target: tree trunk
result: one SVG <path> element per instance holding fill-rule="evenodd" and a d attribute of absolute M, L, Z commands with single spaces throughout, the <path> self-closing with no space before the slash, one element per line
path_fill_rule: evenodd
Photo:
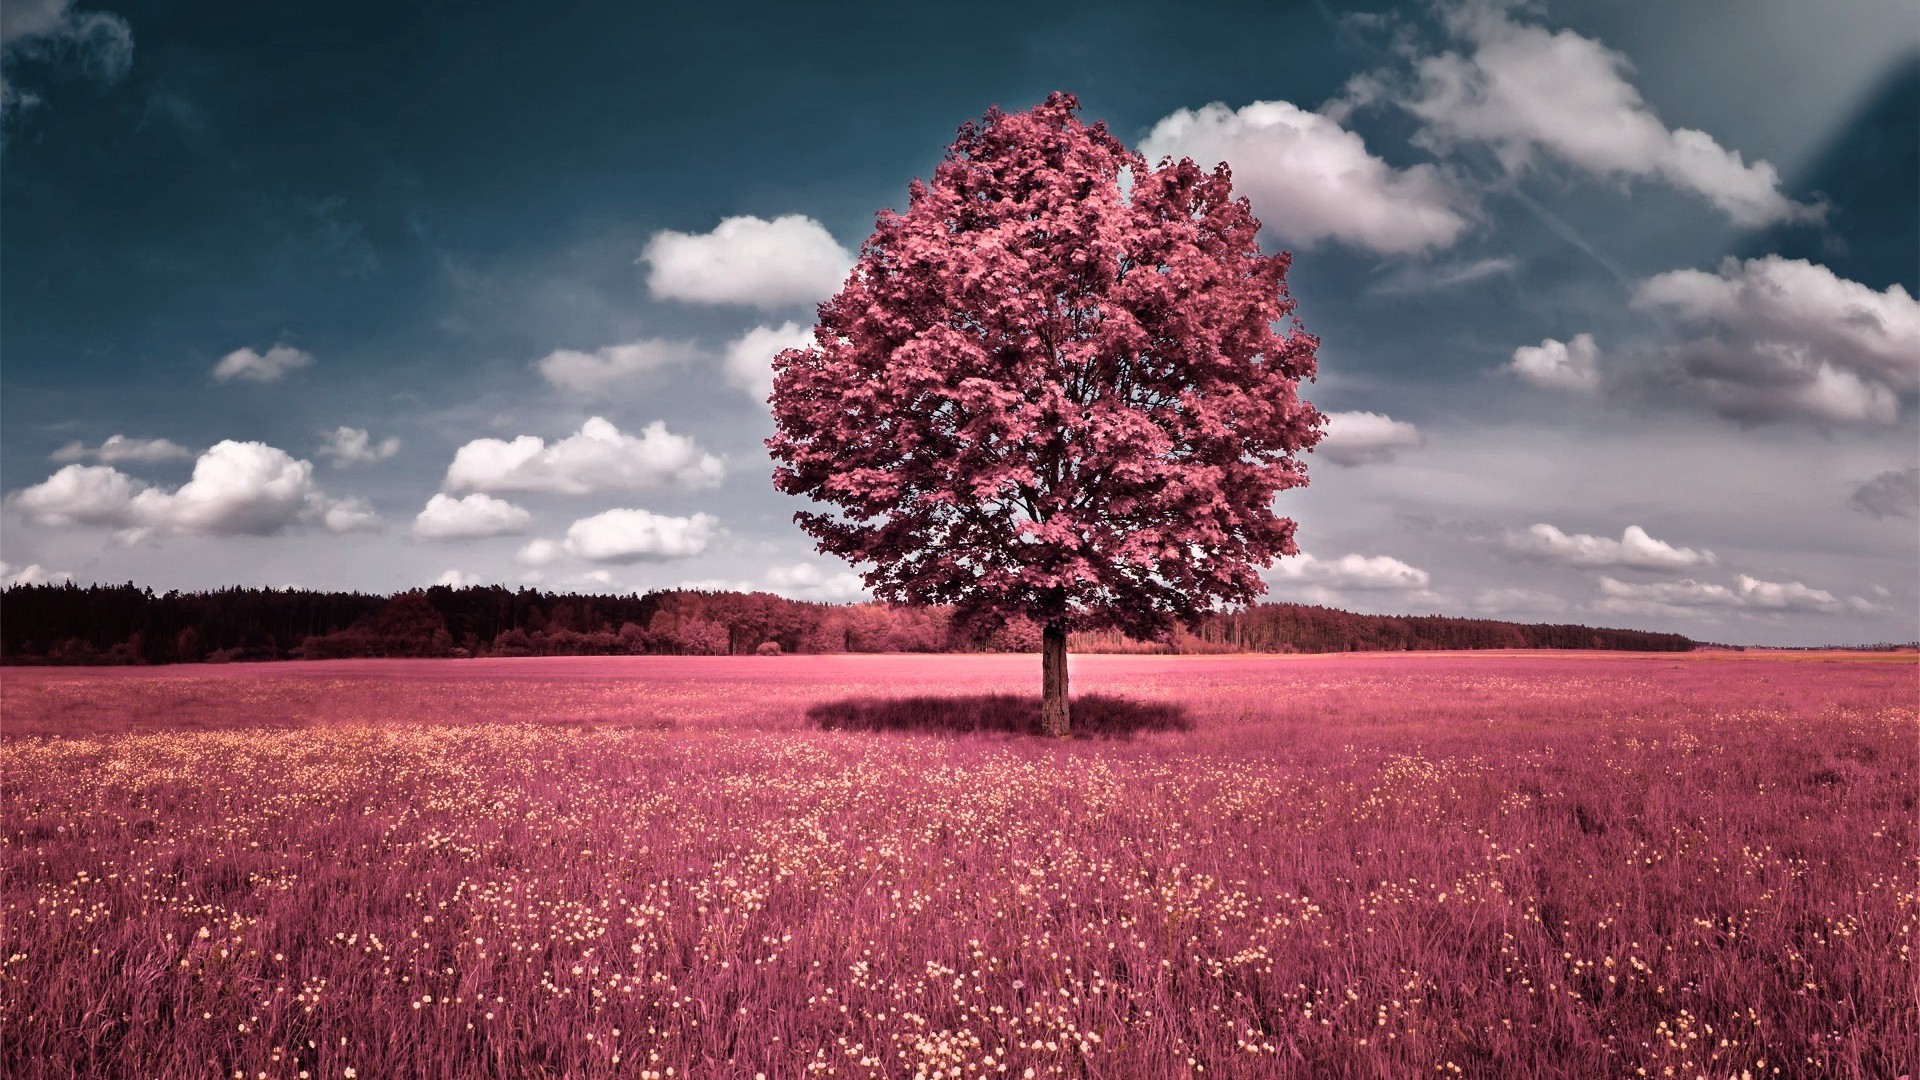
<path fill-rule="evenodd" d="M 1048 623 L 1043 630 L 1043 699 L 1041 713 L 1041 734 L 1064 738 L 1069 732 L 1069 710 L 1067 656 L 1067 632 L 1060 623 Z"/>

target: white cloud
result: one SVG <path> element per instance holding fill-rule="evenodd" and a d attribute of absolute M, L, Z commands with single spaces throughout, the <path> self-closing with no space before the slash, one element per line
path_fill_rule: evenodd
<path fill-rule="evenodd" d="M 793 599 L 831 603 L 863 600 L 868 598 L 866 587 L 860 576 L 849 571 L 825 571 L 812 564 L 799 563 L 786 566 L 777 566 L 768 570 L 765 578 L 767 590 Z"/>
<path fill-rule="evenodd" d="M 1796 582 L 1777 583 L 1764 581 L 1743 574 L 1738 577 L 1740 594 L 1749 606 L 1766 609 L 1830 612 L 1839 610 L 1841 604 L 1832 593 Z"/>
<path fill-rule="evenodd" d="M 752 593 L 766 592 L 797 600 L 822 603 L 841 603 L 860 602 L 870 599 L 864 584 L 857 574 L 845 571 L 825 571 L 814 565 L 801 563 L 771 568 L 760 581 L 714 577 L 682 580 L 674 587 L 691 591 Z"/>
<path fill-rule="evenodd" d="M 1477 259 L 1466 263 L 1437 264 L 1403 261 L 1394 264 L 1368 287 L 1368 292 L 1377 295 L 1397 295 L 1430 292 L 1459 287 L 1500 275 L 1512 275 L 1519 265 L 1518 260 L 1508 257 Z"/>
<path fill-rule="evenodd" d="M 650 373 L 688 361 L 697 354 L 691 343 L 661 339 L 642 339 L 629 343 L 602 347 L 591 353 L 568 349 L 557 349 L 536 363 L 536 368 L 549 383 L 561 389 L 583 394 L 601 393 Z"/>
<path fill-rule="evenodd" d="M 460 589 L 480 585 L 484 583 L 479 576 L 466 573 L 458 569 L 448 569 L 437 578 L 433 584 L 437 586 L 444 586 L 455 589 Z"/>
<path fill-rule="evenodd" d="M 335 467 L 344 467 L 357 464 L 369 464 L 394 457 L 399 451 L 401 443 L 397 437 L 389 437 L 375 442 L 367 430 L 345 426 L 341 426 L 327 436 L 318 449 L 318 454 L 331 459 Z"/>
<path fill-rule="evenodd" d="M 1427 440 L 1414 424 L 1393 419 L 1384 414 L 1369 412 L 1338 412 L 1328 414 L 1328 424 L 1325 436 L 1315 449 L 1315 453 L 1326 457 L 1336 464 L 1348 467 L 1392 461 L 1396 451 L 1424 446 Z"/>
<path fill-rule="evenodd" d="M 1389 556 L 1368 556 L 1349 554 L 1330 560 L 1320 560 L 1308 553 L 1279 560 L 1274 569 L 1274 576 L 1280 580 L 1322 586 L 1337 590 L 1405 590 L 1424 589 L 1431 581 L 1428 572 Z"/>
<path fill-rule="evenodd" d="M 727 345 L 723 360 L 724 372 L 729 383 L 764 402 L 771 396 L 773 379 L 771 364 L 774 355 L 791 348 L 806 348 L 814 344 L 813 329 L 788 320 L 778 327 L 757 326 Z"/>
<path fill-rule="evenodd" d="M 701 579 L 683 579 L 674 587 L 680 590 L 702 592 L 732 592 L 749 593 L 763 590 L 759 583 L 749 580 L 730 580 L 722 578 L 705 578 Z"/>
<path fill-rule="evenodd" d="M 377 531 L 382 525 L 369 500 L 359 497 L 350 497 L 338 500 L 324 500 L 325 507 L 318 517 L 318 521 L 326 531 L 338 534 L 366 531 Z"/>
<path fill-rule="evenodd" d="M 1522 588 L 1492 588 L 1482 590 L 1474 597 L 1473 606 L 1481 611 L 1494 614 L 1549 614 L 1563 612 L 1570 606 L 1566 600 L 1556 595 L 1542 591 Z"/>
<path fill-rule="evenodd" d="M 1551 338 L 1543 340 L 1539 346 L 1523 346 L 1516 349 L 1509 364 L 1503 369 L 1536 386 L 1580 393 L 1594 393 L 1600 389 L 1601 382 L 1597 364 L 1599 352 L 1592 334 L 1580 333 L 1567 343 Z"/>
<path fill-rule="evenodd" d="M 51 571 L 36 562 L 20 568 L 0 560 L 0 583 L 6 586 L 62 584 L 73 580 L 73 573 L 66 571 Z"/>
<path fill-rule="evenodd" d="M 139 482 L 111 467 L 71 464 L 63 467 L 43 482 L 14 493 L 7 501 L 36 523 L 57 526 L 102 526 L 125 525 L 133 495 L 142 487 Z"/>
<path fill-rule="evenodd" d="M 639 261 L 649 264 L 648 287 L 654 297 L 710 304 L 745 304 L 769 310 L 795 304 L 819 302 L 835 293 L 844 283 L 855 256 L 839 244 L 819 222 L 796 213 L 768 220 L 750 216 L 727 217 L 710 233 L 696 235 L 664 230 L 653 235 Z"/>
<path fill-rule="evenodd" d="M 1619 540 L 1586 534 L 1568 534 L 1550 524 L 1536 523 L 1524 532 L 1508 531 L 1502 538 L 1503 547 L 1515 553 L 1584 568 L 1620 567 L 1649 570 L 1684 569 L 1716 563 L 1712 551 L 1676 547 L 1652 537 L 1639 525 L 1628 525 Z"/>
<path fill-rule="evenodd" d="M 538 570 L 531 570 L 521 574 L 518 579 L 521 584 L 538 587 L 543 586 L 554 591 L 570 590 L 603 593 L 619 590 L 612 574 L 606 570 L 597 570 L 574 574 L 550 581 L 547 574 Z"/>
<path fill-rule="evenodd" d="M 163 532 L 214 535 L 269 535 L 299 523 L 313 523 L 336 533 L 377 527 L 378 521 L 364 499 L 332 500 L 313 481 L 311 464 L 261 442 L 220 441 L 197 459 L 191 479 L 173 491 L 146 485 L 108 466 L 67 465 L 46 480 L 16 493 L 7 500 L 30 520 L 40 524 L 117 527 L 127 539 Z"/>
<path fill-rule="evenodd" d="M 533 540 L 524 546 L 516 555 L 516 559 L 524 564 L 535 566 L 548 565 L 562 557 L 564 553 L 562 546 L 554 541 L 542 538 Z"/>
<path fill-rule="evenodd" d="M 1913 519 L 1920 516 L 1920 467 L 1912 467 L 1903 471 L 1891 470 L 1878 474 L 1855 490 L 1850 501 L 1855 510 L 1879 519 L 1894 517 Z"/>
<path fill-rule="evenodd" d="M 1750 421 L 1797 418 L 1834 423 L 1893 423 L 1899 415 L 1899 397 L 1920 392 L 1920 303 L 1896 282 L 1882 292 L 1838 276 L 1825 266 L 1771 255 L 1754 260 L 1725 260 L 1716 273 L 1680 269 L 1645 280 L 1635 292 L 1634 306 L 1665 312 L 1678 323 L 1706 331 L 1706 336 L 1679 344 L 1670 353 L 1681 388 L 1724 415 Z"/>
<path fill-rule="evenodd" d="M 1431 164 L 1395 169 L 1368 151 L 1362 139 L 1327 116 L 1305 111 L 1286 101 L 1256 101 L 1235 112 L 1218 101 L 1196 110 L 1181 109 L 1159 120 L 1139 146 L 1150 163 L 1164 156 L 1190 158 L 1206 169 L 1223 160 L 1231 164 L 1236 192 L 1249 197 L 1266 233 L 1284 244 L 1307 248 L 1329 239 L 1380 253 L 1409 254 L 1450 245 L 1467 229 L 1466 200 L 1451 181 Z"/>
<path fill-rule="evenodd" d="M 314 356 L 302 350 L 282 344 L 273 347 L 263 354 L 245 346 L 228 354 L 213 369 L 214 380 L 223 382 L 238 378 L 244 381 L 263 383 L 278 381 L 294 370 L 314 364 Z"/>
<path fill-rule="evenodd" d="M 1602 598 L 1591 606 L 1595 611 L 1608 614 L 1631 614 L 1670 617 L 1695 617 L 1714 609 L 1732 609 L 1741 606 L 1737 594 L 1724 586 L 1690 580 L 1669 583 L 1629 584 L 1603 575 L 1600 579 Z"/>
<path fill-rule="evenodd" d="M 1722 343 L 1710 340 L 1691 343 L 1673 350 L 1674 368 L 1662 374 L 1675 383 L 1675 393 L 1681 400 L 1695 401 L 1732 420 L 1751 423 L 1796 419 L 1822 424 L 1887 426 L 1899 420 L 1899 398 L 1883 385 L 1822 361 L 1809 362 L 1803 354 L 1765 350 L 1754 353 L 1727 350 Z"/>
<path fill-rule="evenodd" d="M 1631 584 L 1603 575 L 1599 581 L 1604 599 L 1596 606 L 1599 610 L 1636 613 L 1673 614 L 1694 609 L 1721 609 L 1836 613 L 1846 606 L 1830 592 L 1796 582 L 1776 583 L 1762 580 L 1743 574 L 1737 577 L 1737 588 L 1689 579 L 1677 582 Z"/>
<path fill-rule="evenodd" d="M 0 63 L 25 57 L 51 61 L 70 72 L 102 84 L 118 83 L 131 67 L 134 45 L 131 28 L 125 19 L 111 13 L 74 10 L 71 0 L 9 0 L 0 23 Z M 0 65 L 0 115 L 42 103 L 37 93 L 18 87 Z"/>
<path fill-rule="evenodd" d="M 20 41 L 59 35 L 77 14 L 71 10 L 71 0 L 15 0 L 7 6 L 6 18 L 0 25 L 0 45 L 12 45 Z"/>
<path fill-rule="evenodd" d="M 1416 61 L 1416 85 L 1399 96 L 1399 102 L 1425 124 L 1416 142 L 1439 151 L 1461 144 L 1486 145 L 1510 173 L 1523 172 L 1545 156 L 1603 178 L 1658 180 L 1702 196 L 1743 227 L 1821 217 L 1821 209 L 1792 202 L 1781 190 L 1778 172 L 1766 161 L 1745 162 L 1739 152 L 1721 147 L 1707 132 L 1666 127 L 1627 78 L 1632 67 L 1623 55 L 1582 34 L 1513 22 L 1501 4 L 1470 4 L 1454 10 L 1449 27 L 1469 47 L 1467 56 L 1452 50 Z"/>
<path fill-rule="evenodd" d="M 266 534 L 275 532 L 310 512 L 318 490 L 313 484 L 311 465 L 263 443 L 222 441 L 197 460 L 192 478 L 173 493 L 150 487 L 135 495 L 130 504 L 134 524 L 165 527 L 176 531 L 218 534 Z"/>
<path fill-rule="evenodd" d="M 1892 425 L 1901 417 L 1901 399 L 1920 392 L 1920 305 L 1898 282 L 1881 292 L 1837 276 L 1824 266 L 1772 255 L 1745 261 L 1726 259 L 1715 273 L 1682 269 L 1647 278 L 1635 291 L 1633 306 L 1665 314 L 1680 330 L 1680 341 L 1610 372 L 1602 371 L 1592 335 L 1579 334 L 1568 344 L 1552 339 L 1517 349 L 1505 370 L 1538 386 L 1695 406 L 1744 423 L 1790 420 L 1842 425 Z"/>
<path fill-rule="evenodd" d="M 537 436 L 521 436 L 509 442 L 491 438 L 476 439 L 459 448 L 442 484 L 450 492 L 465 489 L 492 493 L 535 492 L 577 495 L 669 487 L 693 489 L 716 486 L 725 474 L 721 460 L 701 450 L 691 438 L 670 433 L 661 421 L 650 423 L 638 437 L 625 434 L 604 418 L 592 417 L 583 424 L 579 432 L 549 445 Z"/>
<path fill-rule="evenodd" d="M 444 494 L 434 494 L 413 522 L 412 533 L 417 538 L 435 540 L 471 539 L 523 533 L 532 522 L 532 514 L 510 502 L 479 493 L 473 493 L 457 499 Z"/>
<path fill-rule="evenodd" d="M 1893 610 L 1889 605 L 1880 604 L 1856 595 L 1845 597 L 1845 603 L 1848 610 L 1853 613 L 1863 615 L 1881 615 L 1889 613 Z"/>
<path fill-rule="evenodd" d="M 131 462 L 147 463 L 173 459 L 186 459 L 194 456 L 190 450 L 163 438 L 144 439 L 115 434 L 108 437 L 98 447 L 90 447 L 77 440 L 69 442 L 54 452 L 49 458 L 56 462 L 71 462 L 94 460 L 104 464 Z"/>
<path fill-rule="evenodd" d="M 717 519 L 702 512 L 688 517 L 658 515 L 645 510 L 623 508 L 610 510 L 572 523 L 561 546 L 569 555 L 594 562 L 624 563 L 645 560 L 665 560 L 695 556 L 703 553 L 720 531 Z"/>
<path fill-rule="evenodd" d="M 297 521 L 318 519 L 333 532 L 367 528 L 370 512 L 364 503 L 329 499 L 312 481 L 312 465 L 264 443 L 227 441 L 216 444 L 198 459 L 191 479 L 172 493 L 150 487 L 134 495 L 130 505 L 133 524 L 178 532 L 217 534 L 271 534 Z"/>

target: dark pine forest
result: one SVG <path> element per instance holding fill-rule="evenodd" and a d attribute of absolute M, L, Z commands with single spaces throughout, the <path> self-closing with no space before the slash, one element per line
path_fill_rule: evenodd
<path fill-rule="evenodd" d="M 234 588 L 210 592 L 161 594 L 132 584 L 13 586 L 0 595 L 0 659 L 7 663 L 149 664 L 369 657 L 445 657 L 565 655 L 718 655 L 867 652 L 1036 651 L 1040 629 L 1020 620 L 992 629 L 970 625 L 947 608 L 801 602 L 769 594 L 672 590 L 613 597 L 497 587 L 436 587 L 386 596 L 343 592 Z M 1695 644 L 1682 635 L 1558 624 L 1529 624 L 1440 616 L 1376 616 L 1306 605 L 1270 603 L 1210 616 L 1196 629 L 1178 629 L 1165 640 L 1142 642 L 1111 634 L 1076 635 L 1070 647 L 1080 652 L 1266 653 L 1488 649 L 1596 649 L 1688 652 Z"/>

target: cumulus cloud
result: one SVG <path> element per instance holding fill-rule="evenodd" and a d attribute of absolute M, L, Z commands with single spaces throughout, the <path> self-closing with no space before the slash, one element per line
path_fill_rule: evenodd
<path fill-rule="evenodd" d="M 9 0 L 0 23 L 0 118 L 40 104 L 43 100 L 32 90 L 18 86 L 4 69 L 7 61 L 30 59 L 51 63 L 69 72 L 107 86 L 122 80 L 131 66 L 135 42 L 128 21 L 111 13 L 76 10 L 70 0 Z"/>
<path fill-rule="evenodd" d="M 867 599 L 866 587 L 859 575 L 848 571 L 826 571 L 813 564 L 799 563 L 786 566 L 777 566 L 766 571 L 765 590 L 794 599 L 830 603 L 855 601 Z"/>
<path fill-rule="evenodd" d="M 1369 412 L 1337 412 L 1328 414 L 1326 434 L 1315 449 L 1315 453 L 1324 456 L 1336 464 L 1348 467 L 1392 461 L 1396 451 L 1424 446 L 1427 440 L 1414 424 L 1393 419 L 1384 414 Z"/>
<path fill-rule="evenodd" d="M 434 581 L 433 585 L 459 589 L 476 586 L 483 584 L 483 579 L 477 575 L 469 574 L 458 569 L 448 569 Z"/>
<path fill-rule="evenodd" d="M 225 382 L 235 379 L 259 383 L 278 381 L 294 370 L 312 365 L 315 359 L 311 354 L 297 348 L 282 344 L 274 346 L 263 354 L 245 346 L 226 355 L 214 368 L 212 374 L 216 381 Z"/>
<path fill-rule="evenodd" d="M 459 540 L 524 533 L 532 521 L 532 515 L 526 510 L 507 501 L 479 493 L 473 493 L 457 499 L 444 494 L 434 494 L 412 524 L 412 533 L 417 538 L 433 540 Z"/>
<path fill-rule="evenodd" d="M 1823 209 L 1794 202 L 1783 193 L 1776 168 L 1764 161 L 1748 162 L 1701 130 L 1667 128 L 1628 79 L 1632 67 L 1625 56 L 1586 36 L 1513 21 L 1503 4 L 1469 4 L 1455 9 L 1446 21 L 1465 49 L 1418 58 L 1412 85 L 1390 95 L 1424 124 L 1417 143 L 1440 152 L 1459 145 L 1487 146 L 1509 173 L 1523 172 L 1545 157 L 1607 179 L 1655 180 L 1698 194 L 1743 227 L 1820 218 Z"/>
<path fill-rule="evenodd" d="M 1690 613 L 1692 609 L 1711 608 L 1736 608 L 1742 606 L 1738 594 L 1726 586 L 1687 579 L 1679 582 L 1629 583 L 1604 575 L 1598 581 L 1604 598 L 1594 606 L 1602 612 L 1669 615 Z"/>
<path fill-rule="evenodd" d="M 145 439 L 113 434 L 96 447 L 90 447 L 77 440 L 71 441 L 55 451 L 49 458 L 56 462 L 98 461 L 103 464 L 114 464 L 126 462 L 148 463 L 174 459 L 186 459 L 194 456 L 190 450 L 163 438 Z"/>
<path fill-rule="evenodd" d="M 1633 306 L 1662 314 L 1674 327 L 1676 341 L 1604 366 L 1592 335 L 1582 333 L 1565 343 L 1552 339 L 1516 349 L 1506 371 L 1538 386 L 1638 401 L 1702 408 L 1742 423 L 1799 420 L 1825 425 L 1891 425 L 1900 419 L 1902 403 L 1920 390 L 1920 304 L 1898 282 L 1881 291 L 1841 278 L 1822 265 L 1772 255 L 1745 261 L 1726 259 L 1715 273 L 1680 269 L 1646 279 L 1634 291 Z"/>
<path fill-rule="evenodd" d="M 743 304 L 770 310 L 791 305 L 817 303 L 839 290 L 855 261 L 853 254 L 839 244 L 819 222 L 797 213 L 768 220 L 750 216 L 726 217 L 712 232 L 698 235 L 663 230 L 652 237 L 639 260 L 649 266 L 648 287 L 654 297 L 710 304 Z"/>
<path fill-rule="evenodd" d="M 1579 393 L 1595 393 L 1602 387 L 1598 365 L 1599 351 L 1592 334 L 1580 333 L 1567 343 L 1549 337 L 1536 346 L 1522 346 L 1516 349 L 1504 370 L 1536 386 Z"/>
<path fill-rule="evenodd" d="M 1465 197 L 1443 173 L 1428 163 L 1398 170 L 1368 151 L 1363 140 L 1330 117 L 1303 110 L 1285 101 L 1256 101 L 1236 111 L 1217 101 L 1197 110 L 1181 109 L 1159 120 L 1139 146 L 1147 159 L 1188 157 L 1207 169 L 1224 160 L 1231 163 L 1236 192 L 1248 196 L 1267 234 L 1284 244 L 1305 248 L 1330 240 L 1385 254 L 1410 254 L 1451 245 L 1469 226 Z"/>
<path fill-rule="evenodd" d="M 558 542 L 543 538 L 533 540 L 523 547 L 516 555 L 517 560 L 527 565 L 538 566 L 548 565 L 562 557 L 566 553 Z"/>
<path fill-rule="evenodd" d="M 192 478 L 173 493 L 150 487 L 136 494 L 129 505 L 135 523 L 163 527 L 174 531 L 216 534 L 270 534 L 314 511 L 314 503 L 322 497 L 313 482 L 311 463 L 296 460 L 281 450 L 262 443 L 222 441 L 197 460 Z"/>
<path fill-rule="evenodd" d="M 1878 474 L 1855 490 L 1851 498 L 1851 505 L 1857 511 L 1879 519 L 1898 517 L 1912 519 L 1920 517 L 1920 466 L 1903 470 L 1891 470 Z"/>
<path fill-rule="evenodd" d="M 30 564 L 23 567 L 0 561 L 0 583 L 7 587 L 27 585 L 43 585 L 62 584 L 73 580 L 73 573 L 66 571 L 52 571 L 37 563 Z"/>
<path fill-rule="evenodd" d="M 1899 417 L 1898 397 L 1884 386 L 1849 371 L 1791 353 L 1751 353 L 1729 349 L 1721 342 L 1708 340 L 1691 343 L 1672 351 L 1675 367 L 1658 375 L 1673 383 L 1674 392 L 1682 401 L 1696 401 L 1729 419 L 1749 424 L 1800 419 L 1823 425 L 1893 425 Z"/>
<path fill-rule="evenodd" d="M 1654 538 L 1638 525 L 1627 526 L 1619 540 L 1586 534 L 1568 534 L 1550 524 L 1538 523 L 1523 531 L 1508 531 L 1502 538 L 1503 546 L 1512 553 L 1583 568 L 1626 568 L 1648 570 L 1686 569 L 1716 563 L 1716 558 L 1711 551 L 1674 546 Z"/>
<path fill-rule="evenodd" d="M 369 501 L 360 497 L 350 497 L 345 499 L 333 500 L 322 499 L 324 506 L 318 517 L 318 522 L 325 530 L 336 534 L 367 531 L 377 531 L 381 525 L 380 519 Z"/>
<path fill-rule="evenodd" d="M 1749 606 L 1763 609 L 1831 612 L 1839 609 L 1839 600 L 1829 591 L 1809 587 L 1799 582 L 1774 583 L 1761 580 L 1743 574 L 1738 577 L 1739 594 Z"/>
<path fill-rule="evenodd" d="M 1344 555 L 1336 559 L 1325 560 L 1303 553 L 1298 556 L 1282 559 L 1275 566 L 1274 574 L 1279 580 L 1321 586 L 1337 590 L 1407 590 L 1424 589 L 1431 581 L 1428 572 L 1389 556 Z"/>
<path fill-rule="evenodd" d="M 1641 584 L 1628 583 L 1603 575 L 1599 582 L 1603 598 L 1595 607 L 1607 612 L 1668 615 L 1692 613 L 1704 608 L 1767 612 L 1806 612 L 1828 614 L 1859 608 L 1826 591 L 1797 582 L 1769 582 L 1741 573 L 1734 587 L 1688 579 L 1683 581 Z M 1848 599 L 1866 605 L 1866 600 L 1855 597 Z"/>
<path fill-rule="evenodd" d="M 378 527 L 378 520 L 364 499 L 332 499 L 313 481 L 312 465 L 262 442 L 220 441 L 197 459 L 191 479 L 173 491 L 145 484 L 109 466 L 66 465 L 45 481 L 14 493 L 7 501 L 31 521 L 46 525 L 111 527 L 121 530 L 122 539 L 136 539 L 159 532 L 216 535 L 271 535 L 297 524 L 313 524 L 337 533 Z"/>
<path fill-rule="evenodd" d="M 17 492 L 7 501 L 35 523 L 57 526 L 118 526 L 126 524 L 133 497 L 142 487 L 141 483 L 111 467 L 68 464 L 44 481 Z"/>
<path fill-rule="evenodd" d="M 671 487 L 694 489 L 716 486 L 724 476 L 724 466 L 716 456 L 705 452 L 690 438 L 670 433 L 660 420 L 649 424 L 639 436 L 625 434 L 604 418 L 592 417 L 574 434 L 549 445 L 543 439 L 528 434 L 509 441 L 487 438 L 471 441 L 458 449 L 442 485 L 449 491 L 470 490 L 493 493 L 553 493 L 574 495 Z"/>
<path fill-rule="evenodd" d="M 771 363 L 774 356 L 788 349 L 810 347 L 814 342 L 813 329 L 788 320 L 777 327 L 757 326 L 727 344 L 723 358 L 723 366 L 728 383 L 764 402 L 769 399 L 772 389 L 773 377 Z"/>
<path fill-rule="evenodd" d="M 325 437 L 318 449 L 318 455 L 331 459 L 335 468 L 361 464 L 368 464 L 392 458 L 398 453 L 401 443 L 397 437 L 389 437 L 375 442 L 367 430 L 342 425 Z"/>
<path fill-rule="evenodd" d="M 1893 423 L 1899 415 L 1899 397 L 1920 393 L 1920 303 L 1897 282 L 1882 291 L 1839 277 L 1823 265 L 1771 255 L 1745 261 L 1728 259 L 1713 273 L 1688 269 L 1660 274 L 1641 283 L 1634 296 L 1635 307 L 1663 312 L 1682 325 L 1705 333 L 1671 349 L 1672 377 L 1689 393 L 1729 418 L 1752 421 L 1800 418 L 1833 423 Z"/>
<path fill-rule="evenodd" d="M 621 563 L 668 560 L 695 556 L 703 553 L 720 531 L 717 519 L 703 512 L 687 517 L 660 515 L 641 509 L 620 508 L 572 522 L 560 547 L 569 555 L 594 562 Z"/>
<path fill-rule="evenodd" d="M 536 367 L 544 378 L 555 387 L 576 393 L 589 394 L 601 393 L 667 367 L 686 362 L 697 354 L 691 343 L 659 339 L 642 339 L 629 343 L 602 347 L 590 353 L 567 349 L 557 349 L 536 363 Z"/>

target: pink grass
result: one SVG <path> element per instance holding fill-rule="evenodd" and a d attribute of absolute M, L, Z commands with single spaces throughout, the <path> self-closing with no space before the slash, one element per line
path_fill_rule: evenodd
<path fill-rule="evenodd" d="M 1502 1076 L 1678 1075 L 1899 1076 L 1920 1054 L 1916 981 L 1916 670 L 1912 659 L 1425 654 L 1279 658 L 1074 657 L 1075 688 L 1189 722 L 1191 730 L 1130 726 L 1127 739 L 1039 740 L 997 720 L 967 734 L 929 695 L 979 702 L 1034 691 L 1033 657 L 967 656 L 360 662 L 139 670 L 9 669 L 2 694 L 0 1074 L 294 1077 L 691 1075 Z M 809 708 L 917 719 L 822 732 Z"/>

